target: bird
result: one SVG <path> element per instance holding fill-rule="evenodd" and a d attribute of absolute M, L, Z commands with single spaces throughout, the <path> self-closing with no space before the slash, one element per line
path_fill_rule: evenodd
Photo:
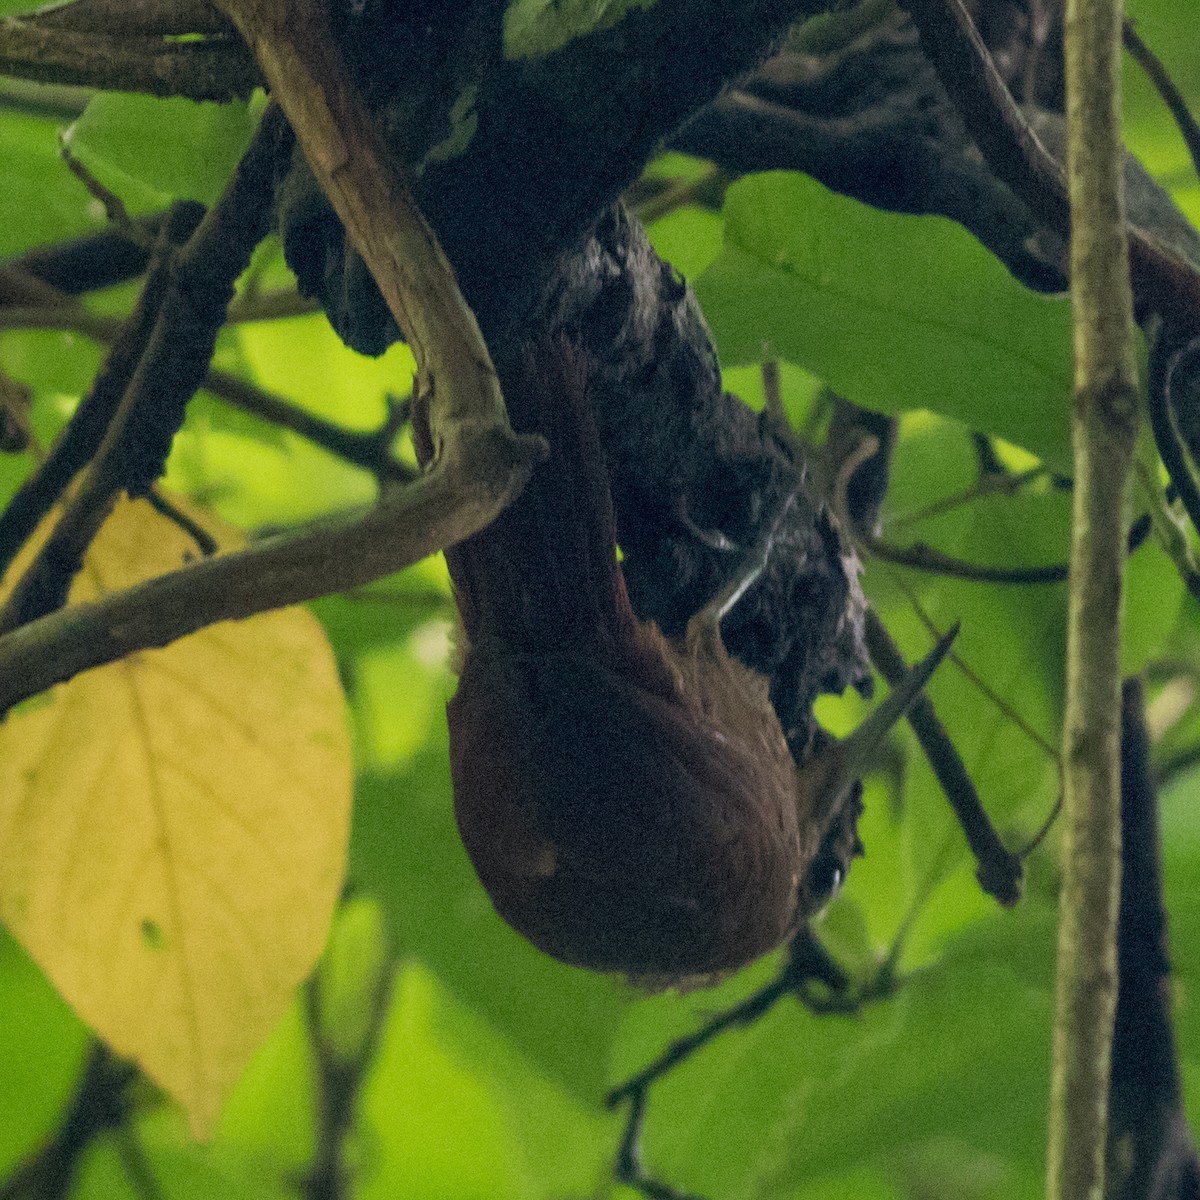
<path fill-rule="evenodd" d="M 753 582 L 769 549 L 769 530 L 738 578 L 691 619 L 682 637 L 672 639 L 633 612 L 620 567 L 608 479 L 593 412 L 592 373 L 587 353 L 562 337 L 530 347 L 503 383 L 513 426 L 545 437 L 550 450 L 519 497 L 488 527 L 444 551 L 463 628 L 458 687 L 447 708 L 453 802 L 459 834 L 476 873 L 501 918 L 538 948 L 568 965 L 622 975 L 649 988 L 690 987 L 723 977 L 784 943 L 806 918 L 805 874 L 855 780 L 866 742 L 856 735 L 827 747 L 798 768 L 772 706 L 766 679 L 726 653 L 719 621 Z M 946 637 L 865 724 L 873 744 L 919 692 L 950 644 Z M 429 446 L 417 428 L 418 454 Z"/>

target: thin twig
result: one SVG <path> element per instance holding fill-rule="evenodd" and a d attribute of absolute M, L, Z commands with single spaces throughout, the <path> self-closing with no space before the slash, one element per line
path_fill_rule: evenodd
<path fill-rule="evenodd" d="M 1047 475 L 1047 468 L 1040 465 L 1016 474 L 988 471 L 982 472 L 977 483 L 954 494 L 935 501 L 919 509 L 890 517 L 886 523 L 889 530 L 901 529 L 956 510 L 978 499 L 998 494 L 1006 496 L 1016 495 L 1025 485 Z"/>
<path fill-rule="evenodd" d="M 918 542 L 906 547 L 898 547 L 877 538 L 863 538 L 863 545 L 869 554 L 895 564 L 923 571 L 981 583 L 1020 585 L 1044 585 L 1062 583 L 1067 579 L 1068 569 L 1066 564 L 1055 564 L 1038 567 L 999 568 L 972 563 L 947 555 L 924 543 Z"/>
<path fill-rule="evenodd" d="M 120 197 L 103 184 L 71 150 L 66 131 L 61 131 L 59 135 L 60 156 L 69 170 L 84 186 L 90 195 L 102 205 L 110 224 L 116 228 L 132 242 L 140 241 L 148 252 L 154 244 L 153 236 L 145 234 L 133 224 L 129 213 Z"/>
<path fill-rule="evenodd" d="M 237 38 L 223 37 L 169 40 L 161 36 L 100 32 L 94 25 L 85 31 L 57 28 L 46 23 L 40 13 L 0 18 L 0 73 L 38 82 L 147 93 L 158 97 L 185 96 L 195 100 L 247 99 L 262 82 L 261 73 Z"/>
<path fill-rule="evenodd" d="M 154 510 L 172 522 L 192 539 L 203 556 L 210 557 L 220 548 L 215 539 L 193 519 L 163 494 L 156 484 L 147 494 L 145 498 Z"/>
<path fill-rule="evenodd" d="M 110 412 L 94 412 L 90 420 L 91 443 L 82 437 L 60 439 L 54 473 L 43 467 L 33 485 L 57 484 L 25 492 L 24 527 L 13 520 L 12 527 L 28 536 L 29 522 L 58 497 L 82 454 L 91 459 L 81 483 L 56 526 L 9 595 L 0 614 L 0 633 L 60 608 L 92 542 L 122 491 L 143 496 L 160 473 L 189 401 L 204 377 L 237 279 L 270 226 L 277 162 L 290 148 L 291 135 L 277 108 L 269 108 L 221 199 L 201 219 L 182 248 L 172 245 L 172 234 L 191 225 L 195 206 L 177 205 L 163 228 L 160 264 L 148 282 L 136 315 L 136 365 L 113 382 L 124 384 L 119 402 Z M 60 450 L 73 445 L 75 461 Z M 103 397 L 109 408 L 115 388 Z"/>
<path fill-rule="evenodd" d="M 0 1185 L 0 1200 L 66 1200 L 71 1191 L 82 1156 L 100 1135 L 122 1127 L 128 1116 L 131 1104 L 129 1089 L 136 1073 L 133 1067 L 114 1058 L 103 1044 L 93 1043 L 75 1090 L 59 1125 L 46 1144 L 21 1163 Z"/>
<path fill-rule="evenodd" d="M 346 461 L 386 478 L 411 478 L 414 472 L 390 454 L 393 436 L 399 427 L 391 416 L 375 431 L 355 431 L 330 421 L 229 372 L 210 367 L 202 383 L 203 389 L 234 407 L 292 431 Z M 56 305 L 45 307 L 0 309 L 0 329 L 56 329 L 80 334 L 100 344 L 112 346 L 123 337 L 124 326 L 119 319 L 91 313 L 80 307 Z M 294 315 L 288 293 L 269 300 L 260 314 L 251 305 L 243 309 L 239 317 L 247 321 Z M 88 451 L 87 445 L 70 442 L 59 453 L 70 453 L 70 463 L 53 468 L 56 478 L 69 477 L 75 472 L 67 469 L 78 461 L 77 470 L 95 450 Z M 0 563 L 15 533 L 5 531 L 5 518 L 0 515 Z M 83 415 L 72 420 L 92 423 L 95 419 L 86 408 Z M 25 487 L 39 490 L 42 481 L 30 480 Z"/>
<path fill-rule="evenodd" d="M 356 431 L 330 421 L 264 389 L 222 370 L 211 369 L 203 382 L 204 389 L 237 408 L 299 435 L 333 454 L 382 478 L 395 479 L 412 479 L 417 471 L 398 460 L 391 453 L 393 442 L 403 424 L 394 405 L 378 430 Z"/>
<path fill-rule="evenodd" d="M 141 1200 L 168 1200 L 167 1194 L 157 1178 L 152 1165 L 134 1130 L 125 1125 L 119 1130 L 115 1140 L 118 1157 L 135 1194 Z"/>
<path fill-rule="evenodd" d="M 1060 751 L 1041 735 L 992 688 L 988 685 L 953 648 L 947 657 L 956 667 L 993 705 L 999 712 L 1017 728 L 1055 764 L 1061 764 Z M 904 594 L 921 622 L 934 638 L 940 637 L 940 630 L 921 603 L 917 595 L 900 573 L 894 572 L 891 578 Z"/>
<path fill-rule="evenodd" d="M 627 1117 L 614 1168 L 616 1179 L 652 1200 L 697 1200 L 648 1174 L 642 1161 L 641 1142 L 650 1088 L 724 1033 L 760 1021 L 783 997 L 791 995 L 817 1015 L 852 1015 L 868 1003 L 894 995 L 898 982 L 895 967 L 900 944 L 898 939 L 887 959 L 870 978 L 855 983 L 837 963 L 806 925 L 794 936 L 780 974 L 744 1000 L 719 1013 L 693 1033 L 672 1042 L 662 1054 L 641 1071 L 609 1092 L 604 1101 L 609 1109 L 628 1104 Z M 821 993 L 812 989 L 813 983 L 821 985 Z"/>
<path fill-rule="evenodd" d="M 150 249 L 157 238 L 166 215 L 165 211 L 131 218 L 137 236 L 131 240 L 127 233 L 112 226 L 62 242 L 33 248 L 10 260 L 5 264 L 43 281 L 63 293 L 75 295 L 108 287 L 137 278 L 147 269 Z"/>
<path fill-rule="evenodd" d="M 860 538 L 862 546 L 868 553 L 885 561 L 923 571 L 976 582 L 1016 585 L 1046 585 L 1066 582 L 1069 574 L 1069 565 L 1065 563 L 1034 567 L 995 568 L 973 563 L 947 555 L 925 543 L 917 542 L 907 547 L 898 547 L 877 538 L 864 536 Z M 1144 513 L 1131 527 L 1128 535 L 1126 553 L 1131 554 L 1144 543 L 1152 528 L 1151 518 Z"/>
<path fill-rule="evenodd" d="M 699 178 L 692 180 L 673 180 L 659 192 L 636 204 L 633 209 L 634 213 L 643 224 L 647 225 L 693 202 L 698 194 L 710 188 L 721 175 L 720 168 L 710 164 Z"/>
<path fill-rule="evenodd" d="M 1004 906 L 1011 906 L 1020 899 L 1023 874 L 1022 859 L 1003 845 L 988 816 L 977 791 L 956 748 L 926 695 L 921 694 L 910 708 L 907 717 L 961 827 L 977 863 L 977 877 L 982 888 Z M 896 686 L 907 676 L 908 666 L 875 610 L 868 609 L 866 620 L 867 644 L 873 663 L 890 685 Z"/>
<path fill-rule="evenodd" d="M 189 238 L 202 218 L 203 208 L 196 206 L 176 206 L 170 219 L 161 225 L 158 244 L 143 289 L 134 308 L 113 339 L 110 354 L 68 424 L 42 463 L 21 485 L 0 516 L 0 574 L 7 569 L 22 546 L 65 491 L 72 478 L 93 457 L 131 381 L 154 330 L 162 299 L 169 285 L 167 268 L 170 248 Z M 49 314 L 70 314 L 73 321 L 77 316 L 75 310 L 52 309 Z"/>

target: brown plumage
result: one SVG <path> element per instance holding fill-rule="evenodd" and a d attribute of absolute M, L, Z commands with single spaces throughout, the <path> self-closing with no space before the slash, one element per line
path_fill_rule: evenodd
<path fill-rule="evenodd" d="M 467 642 L 457 693 L 447 708 L 455 811 L 464 846 L 499 914 L 530 941 L 561 961 L 657 984 L 687 982 L 736 969 L 781 944 L 801 920 L 800 883 L 849 785 L 847 742 L 798 775 L 768 693 L 767 681 L 726 654 L 715 616 L 701 613 L 677 643 L 634 616 L 617 559 L 607 476 L 589 402 L 587 359 L 564 342 L 542 346 L 505 388 L 515 427 L 545 435 L 551 450 L 518 500 L 489 527 L 446 552 Z"/>

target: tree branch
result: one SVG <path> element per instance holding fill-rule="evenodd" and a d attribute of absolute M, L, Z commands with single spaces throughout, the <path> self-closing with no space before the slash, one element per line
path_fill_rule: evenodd
<path fill-rule="evenodd" d="M 77 85 L 146 93 L 160 97 L 185 96 L 198 100 L 246 99 L 261 82 L 260 74 L 237 39 L 221 37 L 174 41 L 153 35 L 87 31 L 58 27 L 36 15 L 0 18 L 0 73 L 38 82 Z"/>
<path fill-rule="evenodd" d="M 1137 379 L 1132 340 L 1133 319 L 1124 205 L 1123 151 L 1120 136 L 1121 0 L 1069 0 L 1065 39 L 1075 385 L 1073 424 L 1074 480 L 1064 736 L 1064 837 L 1047 1171 L 1047 1200 L 1093 1200 L 1103 1194 L 1111 1043 L 1116 999 L 1116 942 L 1120 871 L 1120 636 L 1129 478 L 1138 423 Z"/>
<path fill-rule="evenodd" d="M 969 132 L 992 170 L 1060 237 L 1067 237 L 1069 223 L 1067 189 L 1061 168 L 1034 134 L 999 74 L 962 0 L 903 0 L 919 29 L 923 50 L 929 55 L 948 94 L 955 100 Z M 1200 272 L 1147 231 L 1129 226 L 1123 238 L 1128 270 L 1141 308 L 1169 315 L 1181 330 L 1200 334 Z"/>
<path fill-rule="evenodd" d="M 509 440 L 514 464 L 525 460 L 530 470 L 541 441 L 511 435 L 494 368 L 475 319 L 459 291 L 454 274 L 432 230 L 415 203 L 399 163 L 384 142 L 377 125 L 364 106 L 331 33 L 325 8 L 314 0 L 288 4 L 266 0 L 222 0 L 217 6 L 233 21 L 255 53 L 274 94 L 290 120 L 311 168 L 358 252 L 362 255 L 416 358 L 423 391 L 428 394 L 430 428 L 437 454 L 452 454 L 478 435 Z M 513 496 L 524 483 L 528 469 L 514 483 Z"/>
<path fill-rule="evenodd" d="M 1022 857 L 1007 850 L 996 832 L 959 754 L 926 695 L 922 692 L 909 710 L 907 718 L 958 820 L 977 863 L 977 877 L 983 889 L 1006 908 L 1019 901 L 1023 880 Z M 886 628 L 873 610 L 868 610 L 866 622 L 867 641 L 873 663 L 892 687 L 898 686 L 907 673 L 908 667 Z"/>
<path fill-rule="evenodd" d="M 305 150 L 413 347 L 418 362 L 421 401 L 427 403 L 437 456 L 431 468 L 414 483 L 385 491 L 381 504 L 363 516 L 324 524 L 298 535 L 271 540 L 232 555 L 210 559 L 94 603 L 64 610 L 21 627 L 0 639 L 0 710 L 74 674 L 142 648 L 156 647 L 209 624 L 359 586 L 395 571 L 487 524 L 521 490 L 543 445 L 540 439 L 512 435 L 487 350 L 442 252 L 348 78 L 318 2 L 274 6 L 255 0 L 229 0 L 226 9 L 256 50 Z"/>

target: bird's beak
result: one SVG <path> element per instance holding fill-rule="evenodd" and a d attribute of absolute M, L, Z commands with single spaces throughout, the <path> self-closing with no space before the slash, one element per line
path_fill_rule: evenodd
<path fill-rule="evenodd" d="M 797 799 L 802 808 L 809 801 L 809 820 L 816 819 L 823 829 L 840 809 L 850 791 L 894 724 L 905 715 L 949 650 L 959 631 L 959 626 L 956 622 L 923 660 L 911 668 L 903 680 L 849 737 L 822 749 L 797 771 Z"/>

